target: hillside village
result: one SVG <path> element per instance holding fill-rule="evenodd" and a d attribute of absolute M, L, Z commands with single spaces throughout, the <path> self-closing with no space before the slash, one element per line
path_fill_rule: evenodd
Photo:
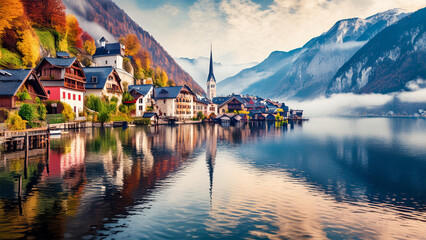
<path fill-rule="evenodd" d="M 151 78 L 139 79 L 124 69 L 125 46 L 119 43 L 109 43 L 103 37 L 90 60 L 94 63 L 89 67 L 84 67 L 76 57 L 72 57 L 66 52 L 57 52 L 55 57 L 44 57 L 34 69 L 4 69 L 0 71 L 0 107 L 10 111 L 17 110 L 28 105 L 35 104 L 34 110 L 39 108 L 40 102 L 45 105 L 47 116 L 65 113 L 72 116 L 63 119 L 68 121 L 72 120 L 106 122 L 117 120 L 126 120 L 141 118 L 163 123 L 193 120 L 227 121 L 256 120 L 282 120 L 292 118 L 301 118 L 302 111 L 290 110 L 285 104 L 254 96 L 231 95 L 224 97 L 216 97 L 216 82 L 213 71 L 212 58 L 211 53 L 209 75 L 207 81 L 207 96 L 199 96 L 188 86 L 169 86 L 163 87 L 154 85 Z M 33 118 L 20 113 L 22 119 L 32 122 Z"/>
<path fill-rule="evenodd" d="M 2 10 L 12 12 L 0 25 L 0 121 L 3 129 L 16 130 L 39 127 L 49 124 L 77 121 L 87 121 L 95 123 L 133 122 L 142 124 L 199 121 L 203 120 L 214 121 L 273 120 L 298 119 L 302 117 L 302 111 L 290 110 L 285 104 L 255 96 L 245 96 L 233 94 L 225 97 L 216 97 L 216 80 L 214 76 L 211 51 L 209 74 L 207 81 L 207 94 L 197 85 L 182 84 L 183 79 L 169 79 L 165 69 L 152 61 L 151 54 L 145 49 L 137 35 L 133 34 L 124 35 L 117 40 L 103 37 L 96 41 L 92 38 L 91 34 L 82 30 L 76 17 L 72 15 L 66 15 L 64 6 L 60 0 L 44 0 L 40 1 L 20 0 L 8 0 L 0 5 Z"/>

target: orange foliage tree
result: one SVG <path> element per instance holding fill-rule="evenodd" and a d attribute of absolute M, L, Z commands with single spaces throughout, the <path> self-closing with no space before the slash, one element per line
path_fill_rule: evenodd
<path fill-rule="evenodd" d="M 1 0 L 0 3 L 0 37 L 4 34 L 4 30 L 7 28 L 11 28 L 13 20 L 14 20 L 19 17 L 23 16 L 24 12 L 22 3 L 18 0 Z"/>
<path fill-rule="evenodd" d="M 80 27 L 78 22 L 75 16 L 70 14 L 66 16 L 67 30 L 67 39 L 69 48 L 71 46 L 81 48 L 83 47 L 83 43 L 81 39 L 82 35 L 83 35 L 83 31 Z"/>
<path fill-rule="evenodd" d="M 129 56 L 135 56 L 141 48 L 141 45 L 138 38 L 135 34 L 130 34 L 125 37 L 121 37 L 119 40 L 119 42 L 125 46 L 125 54 Z"/>
<path fill-rule="evenodd" d="M 37 25 L 53 28 L 59 32 L 65 33 L 66 27 L 66 20 L 65 7 L 61 0 L 22 0 L 25 8 L 25 11 L 30 21 Z"/>

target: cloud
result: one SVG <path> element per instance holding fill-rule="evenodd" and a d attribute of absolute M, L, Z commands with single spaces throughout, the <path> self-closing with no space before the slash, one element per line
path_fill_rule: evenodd
<path fill-rule="evenodd" d="M 173 57 L 183 57 L 196 58 L 200 56 L 208 57 L 210 41 L 214 43 L 217 60 L 223 63 L 230 63 L 259 62 L 268 56 L 272 51 L 279 50 L 287 51 L 301 46 L 309 40 L 328 30 L 336 21 L 347 18 L 356 17 L 364 18 L 392 8 L 401 8 L 407 11 L 413 11 L 425 6 L 424 0 L 341 0 L 337 1 L 321 0 L 276 0 L 260 4 L 252 0 L 197 0 L 187 9 L 187 2 L 180 4 L 185 0 L 177 0 L 155 8 L 143 9 L 140 2 L 133 0 L 114 0 L 137 22 L 155 36 Z M 165 6 L 174 9 L 178 8 L 180 11 L 167 14 L 160 10 Z"/>

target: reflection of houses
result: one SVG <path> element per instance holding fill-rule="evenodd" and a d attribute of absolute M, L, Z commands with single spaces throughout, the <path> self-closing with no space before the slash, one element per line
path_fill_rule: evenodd
<path fill-rule="evenodd" d="M 59 55 L 65 57 L 53 58 L 46 57 L 42 60 L 36 69 L 38 75 L 41 75 L 40 79 L 49 96 L 48 100 L 61 101 L 69 104 L 77 116 L 83 109 L 84 94 L 85 90 L 86 78 L 80 63 L 75 57 L 69 57 L 67 55 Z"/>
<path fill-rule="evenodd" d="M 136 116 L 141 116 L 147 111 L 147 107 L 152 105 L 151 101 L 152 99 L 154 89 L 153 85 L 133 85 L 129 86 L 129 92 L 132 96 L 136 105 Z"/>
<path fill-rule="evenodd" d="M 33 100 L 38 97 L 42 100 L 49 98 L 44 88 L 35 73 L 32 69 L 27 69 L 25 70 L 0 70 L 0 107 L 8 108 L 8 109 L 16 107 L 17 97 L 17 93 L 22 90 L 26 89 Z"/>
<path fill-rule="evenodd" d="M 85 140 L 84 136 L 78 135 L 74 135 L 72 139 L 67 139 L 64 150 L 50 150 L 49 171 L 49 175 L 54 176 L 62 176 L 68 171 L 75 168 L 78 168 L 84 165 L 85 153 Z M 52 140 L 55 141 L 60 141 L 58 140 Z"/>
<path fill-rule="evenodd" d="M 91 67 L 87 68 L 83 68 L 84 72 L 86 76 L 86 91 L 85 95 L 93 94 L 100 97 L 107 96 L 108 98 L 115 97 L 119 99 L 119 102 L 121 102 L 122 94 L 121 79 L 116 71 L 111 67 Z"/>
<path fill-rule="evenodd" d="M 193 106 L 196 96 L 189 87 L 185 85 L 186 86 L 163 87 L 159 87 L 154 89 L 154 93 L 156 104 L 156 111 L 160 117 L 176 117 L 182 119 L 188 119 L 194 117 L 194 111 Z"/>

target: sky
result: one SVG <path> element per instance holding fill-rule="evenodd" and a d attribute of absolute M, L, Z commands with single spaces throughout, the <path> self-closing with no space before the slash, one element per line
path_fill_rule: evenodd
<path fill-rule="evenodd" d="M 274 50 L 288 51 L 302 46 L 310 39 L 317 36 L 331 28 L 336 21 L 347 18 L 358 17 L 365 18 L 374 14 L 394 8 L 400 8 L 407 12 L 411 12 L 426 6 L 425 0 L 199 0 L 195 1 L 185 0 L 113 0 L 120 7 L 126 11 L 133 19 L 158 40 L 161 45 L 175 58 L 180 57 L 193 58 L 209 56 L 210 44 L 213 43 L 213 48 L 215 61 L 227 64 L 237 64 L 262 61 Z"/>

